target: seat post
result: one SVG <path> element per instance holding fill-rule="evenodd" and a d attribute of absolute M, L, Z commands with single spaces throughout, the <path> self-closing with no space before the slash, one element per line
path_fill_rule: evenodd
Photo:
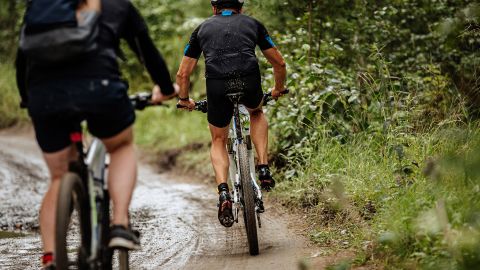
<path fill-rule="evenodd" d="M 240 117 L 239 108 L 240 99 L 243 95 L 243 93 L 239 92 L 241 93 L 235 93 L 227 94 L 226 96 L 230 99 L 234 106 L 233 122 L 234 128 L 238 142 L 241 143 L 243 142 L 242 129 Z"/>

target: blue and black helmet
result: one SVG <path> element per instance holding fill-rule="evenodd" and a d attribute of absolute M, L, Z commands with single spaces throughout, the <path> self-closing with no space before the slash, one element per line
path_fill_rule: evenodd
<path fill-rule="evenodd" d="M 219 6 L 225 8 L 241 8 L 243 5 L 245 1 L 246 0 L 211 0 L 211 5 L 214 6 Z"/>

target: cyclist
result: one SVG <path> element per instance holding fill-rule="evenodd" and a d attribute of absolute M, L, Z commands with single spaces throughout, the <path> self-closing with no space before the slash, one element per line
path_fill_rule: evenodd
<path fill-rule="evenodd" d="M 54 269 L 53 253 L 54 249 L 56 202 L 61 178 L 68 170 L 69 159 L 73 156 L 74 150 L 69 137 L 73 127 L 78 128 L 81 120 L 86 120 L 91 133 L 102 140 L 110 155 L 108 182 L 109 190 L 113 205 L 113 218 L 109 246 L 115 248 L 139 249 L 139 240 L 129 227 L 128 209 L 136 181 L 136 173 L 137 169 L 132 127 L 135 119 L 134 111 L 127 94 L 128 85 L 122 81 L 117 60 L 120 38 L 126 39 L 129 46 L 144 63 L 152 79 L 156 84 L 153 91 L 156 102 L 169 99 L 176 95 L 166 64 L 150 38 L 146 24 L 136 8 L 128 0 L 102 0 L 99 26 L 98 49 L 80 59 L 60 65 L 47 66 L 34 61 L 19 49 L 16 63 L 18 87 L 22 98 L 22 104 L 27 107 L 34 126 L 37 141 L 42 151 L 51 176 L 50 186 L 43 200 L 40 212 L 40 227 L 44 253 L 42 259 L 43 269 Z"/>
<path fill-rule="evenodd" d="M 286 72 L 285 62 L 262 23 L 241 13 L 244 0 L 211 0 L 214 15 L 198 26 L 194 31 L 184 51 L 184 55 L 177 74 L 177 83 L 180 87 L 178 104 L 186 107 L 190 110 L 194 109 L 194 101 L 188 96 L 189 84 L 189 77 L 196 66 L 201 53 L 203 52 L 206 64 L 206 79 L 208 106 L 208 121 L 212 139 L 211 158 L 218 186 L 219 198 L 218 218 L 222 225 L 228 227 L 233 225 L 232 205 L 227 182 L 229 161 L 225 145 L 228 138 L 228 128 L 233 112 L 233 105 L 226 96 L 226 92 L 244 92 L 241 102 L 249 109 L 251 125 L 251 136 L 257 152 L 258 158 L 257 168 L 262 188 L 268 191 L 275 186 L 275 182 L 271 175 L 268 165 L 267 147 L 268 139 L 268 124 L 262 110 L 262 102 L 263 96 L 259 66 L 255 53 L 255 46 L 259 46 L 263 54 L 272 65 L 274 70 L 275 84 L 272 95 L 275 99 L 282 95 L 285 86 Z"/>

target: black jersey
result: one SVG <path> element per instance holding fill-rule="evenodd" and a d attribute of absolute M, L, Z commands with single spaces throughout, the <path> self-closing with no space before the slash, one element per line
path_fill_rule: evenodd
<path fill-rule="evenodd" d="M 240 14 L 236 14 L 231 11 L 227 10 L 218 15 L 212 16 L 195 29 L 184 52 L 185 56 L 198 59 L 203 51 L 205 57 L 206 67 L 205 78 L 228 78 L 245 76 L 250 74 L 259 70 L 258 61 L 255 54 L 255 48 L 258 44 L 261 50 L 266 50 L 275 46 L 266 29 L 260 22 L 248 16 Z"/>
<path fill-rule="evenodd" d="M 129 0 L 102 0 L 102 8 L 99 26 L 100 31 L 98 40 L 99 46 L 98 50 L 73 63 L 51 67 L 44 67 L 28 59 L 19 49 L 17 57 L 17 82 L 22 96 L 26 101 L 26 91 L 27 85 L 31 86 L 57 79 L 98 78 L 102 78 L 119 79 L 121 76 L 117 59 L 117 54 L 119 50 L 120 39 L 125 39 L 128 43 L 130 47 L 143 61 L 153 81 L 160 86 L 163 94 L 170 94 L 174 92 L 169 71 L 163 58 L 155 46 L 149 35 L 147 25 L 136 8 L 131 4 Z"/>

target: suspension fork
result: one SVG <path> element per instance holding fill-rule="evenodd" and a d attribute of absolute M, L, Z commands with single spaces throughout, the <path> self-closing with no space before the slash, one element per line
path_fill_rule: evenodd
<path fill-rule="evenodd" d="M 91 235 L 92 239 L 91 248 L 91 259 L 94 260 L 98 259 L 98 255 L 97 251 L 101 248 L 102 242 L 101 236 L 106 237 L 101 230 L 102 228 L 100 222 L 98 210 L 102 208 L 99 205 L 103 203 L 105 186 L 104 176 L 106 148 L 105 147 L 100 140 L 95 138 L 90 146 L 85 162 L 89 169 L 88 176 L 89 199 L 91 212 L 91 224 L 92 228 Z"/>

